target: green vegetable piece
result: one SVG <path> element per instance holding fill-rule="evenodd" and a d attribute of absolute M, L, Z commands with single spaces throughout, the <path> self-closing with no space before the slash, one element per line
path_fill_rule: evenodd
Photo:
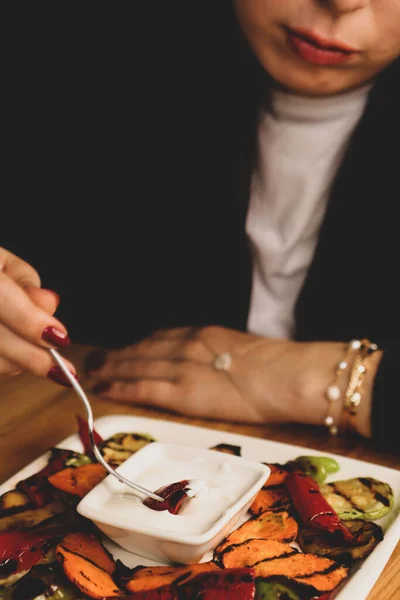
<path fill-rule="evenodd" d="M 296 458 L 294 462 L 303 471 L 310 477 L 311 477 L 318 483 L 324 482 L 328 474 L 336 473 L 340 467 L 336 460 L 329 457 L 311 456 L 301 456 Z"/>
<path fill-rule="evenodd" d="M 268 581 L 258 580 L 256 583 L 256 600 L 300 600 L 300 597 L 297 592 L 287 585 L 279 582 L 272 582 Z"/>
<path fill-rule="evenodd" d="M 65 463 L 65 467 L 78 467 L 82 466 L 86 464 L 90 464 L 93 462 L 90 457 L 86 456 L 88 455 L 78 453 L 74 453 L 74 456 L 72 456 L 68 459 L 67 459 Z"/>
<path fill-rule="evenodd" d="M 345 480 L 337 481 L 320 486 L 320 490 L 322 494 L 338 515 L 340 519 L 345 520 L 361 519 L 367 521 L 381 518 L 390 511 L 393 505 L 393 490 L 388 484 L 368 477 L 362 477 Z"/>
<path fill-rule="evenodd" d="M 55 570 L 47 570 L 34 567 L 24 578 L 20 580 L 7 598 L 7 600 L 18 600 L 22 598 L 33 600 L 82 600 L 86 598 L 78 588 L 67 580 L 64 575 L 58 568 Z"/>

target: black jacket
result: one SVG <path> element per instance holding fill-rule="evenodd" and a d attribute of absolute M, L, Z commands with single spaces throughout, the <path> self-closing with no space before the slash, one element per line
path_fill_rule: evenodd
<path fill-rule="evenodd" d="M 251 259 L 244 229 L 251 169 L 254 159 L 256 122 L 265 83 L 254 78 L 254 65 L 243 52 L 230 14 L 214 14 L 211 22 L 205 7 L 175 15 L 160 6 L 157 20 L 144 10 L 128 22 L 126 13 L 109 22 L 108 14 L 84 15 L 83 22 L 74 23 L 73 40 L 64 31 L 59 40 L 51 40 L 53 51 L 37 40 L 20 58 L 17 84 L 9 88 L 8 160 L 5 166 L 7 218 L 2 218 L 0 243 L 32 263 L 41 274 L 43 286 L 56 290 L 62 297 L 57 315 L 66 324 L 73 340 L 113 347 L 132 343 L 160 327 L 215 324 L 245 330 L 251 289 Z M 398 223 L 400 116 L 400 64 L 395 65 L 380 77 L 335 180 L 312 265 L 296 305 L 296 338 L 300 340 L 345 340 L 366 336 L 386 351 L 375 385 L 374 432 L 379 443 L 399 453 L 396 425 L 400 367 L 400 294 L 397 278 L 400 238 Z"/>

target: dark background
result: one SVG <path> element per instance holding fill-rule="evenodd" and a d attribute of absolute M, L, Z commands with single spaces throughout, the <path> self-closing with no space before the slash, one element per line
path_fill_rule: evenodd
<path fill-rule="evenodd" d="M 243 245 L 242 209 L 233 176 L 238 161 L 234 83 L 234 64 L 237 57 L 228 2 L 186 2 L 146 2 L 106 5 L 99 3 L 25 8 L 8 19 L 4 83 L 4 152 L 0 244 L 30 262 L 40 272 L 43 286 L 56 290 L 62 298 L 57 315 L 65 323 L 73 340 L 111 346 L 130 343 L 161 326 L 216 323 L 244 328 L 247 307 L 239 277 L 239 254 Z"/>

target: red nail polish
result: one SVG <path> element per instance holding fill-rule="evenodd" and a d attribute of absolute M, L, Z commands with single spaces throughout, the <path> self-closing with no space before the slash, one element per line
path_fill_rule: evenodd
<path fill-rule="evenodd" d="M 92 393 L 101 395 L 103 393 L 108 392 L 111 387 L 111 383 L 109 382 L 104 381 L 97 384 L 92 388 Z"/>
<path fill-rule="evenodd" d="M 70 343 L 68 335 L 58 330 L 53 327 L 48 327 L 44 329 L 42 335 L 42 339 L 46 342 L 53 345 L 60 347 L 67 347 Z"/>
<path fill-rule="evenodd" d="M 47 377 L 53 381 L 66 387 L 72 387 L 71 383 L 65 374 L 60 367 L 56 366 L 55 366 L 51 368 L 47 374 Z"/>

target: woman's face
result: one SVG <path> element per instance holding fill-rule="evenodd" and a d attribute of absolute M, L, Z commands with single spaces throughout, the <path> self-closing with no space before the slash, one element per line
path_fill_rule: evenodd
<path fill-rule="evenodd" d="M 400 56 L 400 0 L 234 0 L 237 16 L 250 46 L 262 65 L 279 84 L 292 91 L 309 95 L 325 95 L 337 93 L 359 85 L 371 79 L 386 66 Z"/>

